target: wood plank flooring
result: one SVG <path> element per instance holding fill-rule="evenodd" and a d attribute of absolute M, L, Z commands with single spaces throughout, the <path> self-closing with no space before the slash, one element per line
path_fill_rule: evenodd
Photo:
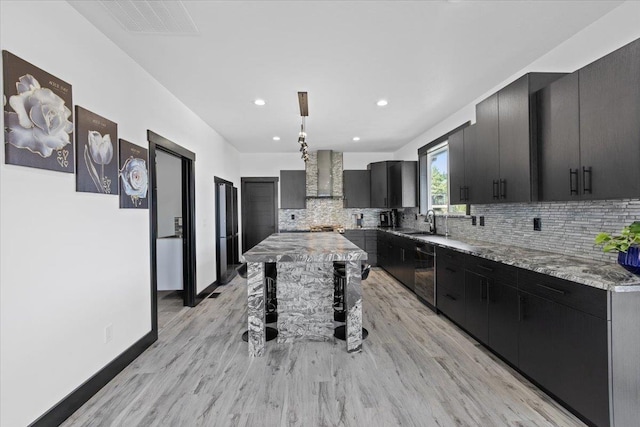
<path fill-rule="evenodd" d="M 158 311 L 158 330 L 161 331 L 181 312 L 189 309 L 184 306 L 183 296 L 177 291 L 157 291 Z"/>
<path fill-rule="evenodd" d="M 63 426 L 406 426 L 583 426 L 581 422 L 445 319 L 426 308 L 411 293 L 382 270 L 374 269 L 363 284 L 364 324 L 370 333 L 361 353 L 346 353 L 344 343 L 313 342 L 292 344 L 267 343 L 266 356 L 251 359 L 240 336 L 247 326 L 246 281 L 239 277 L 217 290 L 222 293 L 217 299 L 206 299 L 195 308 L 182 312 L 161 331 L 158 341 L 66 421 Z"/>

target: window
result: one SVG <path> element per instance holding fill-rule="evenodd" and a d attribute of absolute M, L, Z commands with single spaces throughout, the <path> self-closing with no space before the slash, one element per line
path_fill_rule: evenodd
<path fill-rule="evenodd" d="M 425 153 L 421 155 L 419 164 L 420 170 L 420 213 L 425 214 L 430 209 L 434 210 L 437 214 L 465 214 L 466 210 L 466 205 L 449 205 L 449 185 L 448 174 L 449 168 L 448 141 L 446 141 L 431 148 Z"/>

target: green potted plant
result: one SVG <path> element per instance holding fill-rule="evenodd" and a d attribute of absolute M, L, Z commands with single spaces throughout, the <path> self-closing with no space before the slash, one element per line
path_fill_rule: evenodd
<path fill-rule="evenodd" d="M 640 274 L 640 221 L 636 221 L 628 226 L 624 227 L 619 235 L 612 235 L 608 233 L 601 233 L 596 236 L 595 243 L 602 246 L 604 252 L 618 251 L 618 263 L 629 271 L 635 274 Z"/>

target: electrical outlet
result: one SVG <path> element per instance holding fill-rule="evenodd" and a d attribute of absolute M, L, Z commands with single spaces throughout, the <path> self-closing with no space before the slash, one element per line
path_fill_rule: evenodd
<path fill-rule="evenodd" d="M 475 216 L 471 216 L 471 218 L 472 226 L 476 226 L 477 224 L 477 217 Z"/>
<path fill-rule="evenodd" d="M 104 339 L 105 343 L 108 343 L 112 341 L 113 337 L 113 326 L 114 325 L 110 324 L 105 327 L 105 332 Z"/>
<path fill-rule="evenodd" d="M 479 219 L 479 225 L 481 226 L 485 226 L 485 218 L 484 216 L 480 216 Z"/>
<path fill-rule="evenodd" d="M 541 218 L 534 218 L 533 221 L 533 227 L 534 231 L 541 231 Z"/>
<path fill-rule="evenodd" d="M 291 220 L 294 220 L 295 218 L 295 214 L 291 214 Z"/>

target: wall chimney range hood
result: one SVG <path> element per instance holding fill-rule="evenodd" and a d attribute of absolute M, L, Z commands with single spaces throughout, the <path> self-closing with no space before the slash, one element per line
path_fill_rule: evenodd
<path fill-rule="evenodd" d="M 329 197 L 333 196 L 332 191 L 333 182 L 332 165 L 332 150 L 317 150 L 317 197 Z"/>
<path fill-rule="evenodd" d="M 326 198 L 343 199 L 342 179 L 343 165 L 342 152 L 335 152 L 331 150 L 319 150 L 311 154 L 310 160 L 306 164 L 306 198 Z"/>

